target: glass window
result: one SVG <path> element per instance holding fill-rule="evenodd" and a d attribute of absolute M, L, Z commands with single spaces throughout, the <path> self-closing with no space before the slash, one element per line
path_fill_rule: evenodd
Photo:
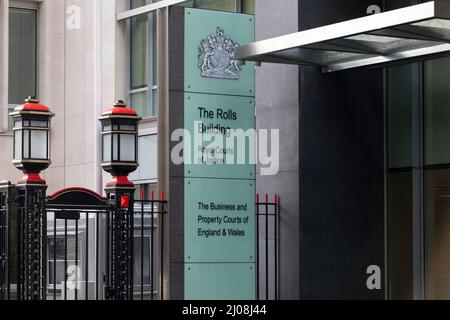
<path fill-rule="evenodd" d="M 389 294 L 391 299 L 413 299 L 415 291 L 414 284 L 415 277 L 421 277 L 413 273 L 413 266 L 419 253 L 413 251 L 413 238 L 422 236 L 414 233 L 416 224 L 415 215 L 422 215 L 421 203 L 414 198 L 419 195 L 422 187 L 421 175 L 422 157 L 422 128 L 421 71 L 422 65 L 418 63 L 391 67 L 387 69 L 387 117 L 386 122 L 388 142 L 387 150 L 388 154 L 388 235 L 388 263 Z M 419 1 L 409 0 L 386 0 L 386 11 L 420 3 Z"/>
<path fill-rule="evenodd" d="M 36 11 L 34 10 L 11 8 L 9 14 L 9 104 L 19 104 L 23 103 L 24 99 L 29 96 L 36 96 L 36 62 L 37 52 L 36 48 L 37 42 L 37 28 Z"/>
<path fill-rule="evenodd" d="M 234 12 L 239 12 L 251 14 L 255 14 L 255 0 L 192 0 L 190 1 L 186 1 L 179 4 L 181 6 L 196 8 L 206 9 L 211 10 L 225 11 Z"/>
<path fill-rule="evenodd" d="M 151 254 L 150 245 L 150 237 L 148 236 L 141 237 L 135 236 L 134 239 L 134 285 L 140 286 L 143 282 L 144 285 L 150 285 L 150 258 Z M 142 256 L 142 252 L 144 253 Z"/>
<path fill-rule="evenodd" d="M 138 137 L 139 150 L 138 155 L 138 160 L 139 166 L 137 170 L 131 174 L 130 179 L 138 183 L 144 180 L 153 180 L 157 179 L 157 135 L 145 135 Z"/>
<path fill-rule="evenodd" d="M 133 93 L 131 95 L 131 101 L 130 105 L 140 116 L 144 117 L 149 114 L 151 110 L 148 109 L 148 95 L 147 91 L 143 91 L 145 92 L 141 92 Z"/>
<path fill-rule="evenodd" d="M 158 199 L 158 187 L 157 183 L 152 183 L 148 184 L 144 183 L 145 184 L 137 184 L 136 187 L 135 195 L 135 199 L 144 200 L 151 200 L 151 195 L 153 191 L 155 199 L 155 200 Z M 144 199 L 141 198 L 143 192 L 144 196 Z M 141 210 L 139 209 L 139 207 L 137 211 Z"/>
<path fill-rule="evenodd" d="M 135 17 L 131 21 L 131 26 L 132 30 L 131 37 L 131 57 L 132 61 L 131 68 L 131 88 L 133 89 L 142 88 L 147 86 L 147 41 L 148 33 L 147 20 L 147 16 L 143 15 Z"/>
<path fill-rule="evenodd" d="M 37 96 L 37 14 L 36 10 L 14 8 L 10 8 L 9 15 L 9 77 L 8 82 L 9 86 L 8 101 L 10 112 L 17 105 L 21 104 L 29 96 Z"/>
<path fill-rule="evenodd" d="M 444 58 L 442 59 L 432 60 L 425 62 L 424 69 L 424 89 L 425 111 L 425 159 L 426 165 L 433 165 L 450 163 L 450 150 L 449 146 L 450 136 L 450 108 L 448 107 L 450 103 L 450 84 L 448 80 L 448 75 L 450 71 L 450 58 Z"/>
<path fill-rule="evenodd" d="M 236 11 L 236 1 L 234 0 L 196 0 L 195 2 L 195 6 L 196 8 L 209 9 L 227 11 Z"/>
<path fill-rule="evenodd" d="M 131 61 L 130 72 L 131 76 L 130 83 L 130 105 L 144 118 L 155 116 L 157 108 L 154 103 L 156 92 L 157 67 L 156 62 L 156 17 L 154 12 L 147 15 L 142 15 L 131 19 L 130 24 L 130 51 Z M 143 0 L 131 0 L 131 8 L 139 7 L 157 1 Z"/>
<path fill-rule="evenodd" d="M 413 213 L 417 205 L 413 200 L 413 195 L 418 195 L 414 191 L 414 186 L 420 185 L 420 180 L 412 177 L 417 177 L 415 166 L 421 166 L 421 141 L 420 137 L 421 129 L 420 76 L 420 64 L 408 64 L 387 69 L 387 82 L 388 92 L 387 97 L 388 163 L 389 167 L 388 180 L 389 252 L 389 294 L 392 299 L 410 299 L 414 298 L 413 283 Z"/>
<path fill-rule="evenodd" d="M 135 226 L 134 237 L 134 275 L 135 295 L 138 300 L 141 296 L 141 289 L 144 293 L 144 299 L 148 299 L 153 295 L 154 299 L 157 292 L 157 279 L 156 264 L 157 258 L 158 238 L 155 234 L 152 239 L 153 232 L 155 232 L 158 225 L 158 204 L 149 202 L 153 191 L 156 200 L 158 199 L 157 192 L 157 183 L 144 183 L 136 185 L 135 200 L 147 200 L 143 202 L 139 201 L 135 203 L 134 228 Z M 152 261 L 154 262 L 153 269 L 153 279 L 151 275 L 152 265 Z M 153 280 L 153 292 L 151 294 L 151 286 Z M 153 242 L 153 251 L 152 248 L 152 240 Z M 153 217 L 152 214 L 152 207 L 153 209 Z"/>
<path fill-rule="evenodd" d="M 425 252 L 426 268 L 426 299 L 450 299 L 450 169 L 428 169 L 425 175 L 425 199 L 426 221 L 426 248 Z"/>
<path fill-rule="evenodd" d="M 59 284 L 64 282 L 65 271 L 65 262 L 67 258 L 67 266 L 76 265 L 75 254 L 76 237 L 71 235 L 67 235 L 67 257 L 66 254 L 66 238 L 62 235 L 57 235 L 56 239 L 53 237 L 49 237 L 47 241 L 48 245 L 47 249 L 48 251 L 48 284 L 51 285 L 55 283 Z"/>
<path fill-rule="evenodd" d="M 412 167 L 413 159 L 413 144 L 414 129 L 418 129 L 414 125 L 413 110 L 418 113 L 420 101 L 418 97 L 419 89 L 419 78 L 418 73 L 419 65 L 405 65 L 389 68 L 387 72 L 388 89 L 388 128 L 389 142 L 388 146 L 389 168 L 401 168 Z M 418 140 L 414 142 L 418 146 L 421 142 Z"/>
<path fill-rule="evenodd" d="M 242 3 L 242 12 L 244 13 L 251 14 L 255 14 L 255 0 L 243 0 Z"/>
<path fill-rule="evenodd" d="M 410 170 L 403 172 L 393 172 L 389 174 L 389 190 L 388 194 L 389 212 L 389 232 L 390 236 L 389 249 L 389 269 L 390 297 L 393 299 L 403 299 L 408 300 L 413 298 L 412 241 L 412 208 L 413 204 L 412 197 L 412 174 Z"/>

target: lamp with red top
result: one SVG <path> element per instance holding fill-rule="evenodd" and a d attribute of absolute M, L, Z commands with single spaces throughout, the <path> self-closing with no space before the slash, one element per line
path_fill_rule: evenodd
<path fill-rule="evenodd" d="M 13 120 L 13 130 L 14 134 L 13 151 L 13 163 L 18 169 L 23 171 L 24 176 L 19 182 L 19 184 L 36 185 L 45 185 L 45 181 L 39 176 L 40 172 L 48 168 L 51 163 L 50 155 L 51 127 L 51 120 L 54 115 L 47 106 L 40 104 L 37 99 L 30 97 L 26 99 L 24 104 L 17 107 L 10 114 Z"/>
<path fill-rule="evenodd" d="M 107 295 L 109 300 L 125 300 L 132 299 L 133 291 L 132 279 L 128 275 L 133 273 L 134 268 L 133 261 L 133 232 L 134 200 L 135 186 L 128 178 L 129 174 L 136 170 L 138 166 L 137 148 L 138 144 L 138 124 L 141 119 L 133 109 L 127 107 L 123 101 L 117 101 L 114 107 L 104 112 L 100 119 L 102 126 L 102 168 L 114 177 L 107 185 L 105 189 L 111 209 L 110 219 L 113 226 L 110 233 L 110 242 L 116 244 L 111 257 L 111 264 L 116 272 L 111 272 L 109 281 L 110 285 Z"/>
<path fill-rule="evenodd" d="M 102 168 L 113 176 L 112 181 L 107 184 L 107 188 L 128 187 L 133 186 L 133 183 L 128 180 L 128 175 L 136 170 L 138 166 L 137 154 L 138 150 L 138 124 L 141 119 L 134 109 L 128 108 L 124 102 L 120 100 L 112 108 L 104 112 L 100 120 L 102 124 L 102 148 L 103 152 L 102 163 Z"/>

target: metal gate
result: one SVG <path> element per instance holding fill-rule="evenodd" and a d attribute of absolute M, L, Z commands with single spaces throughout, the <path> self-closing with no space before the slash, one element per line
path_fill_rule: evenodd
<path fill-rule="evenodd" d="M 47 299 L 60 300 L 96 300 L 108 298 L 108 292 L 110 275 L 109 256 L 111 251 L 110 242 L 110 218 L 112 210 L 106 199 L 90 190 L 79 188 L 63 189 L 47 198 L 47 222 L 46 265 L 47 273 L 46 277 Z"/>

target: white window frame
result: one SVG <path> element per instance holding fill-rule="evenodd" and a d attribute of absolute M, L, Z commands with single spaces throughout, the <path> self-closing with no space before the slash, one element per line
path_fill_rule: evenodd
<path fill-rule="evenodd" d="M 127 99 L 128 103 L 132 108 L 131 99 L 132 94 L 147 92 L 147 97 L 146 101 L 147 105 L 147 110 L 151 111 L 151 114 L 147 116 L 143 116 L 144 120 L 154 119 L 157 118 L 157 105 L 153 103 L 155 97 L 157 98 L 158 91 L 157 93 L 158 86 L 154 85 L 155 81 L 153 74 L 153 60 L 157 58 L 154 54 L 153 45 L 155 43 L 156 31 L 156 22 L 155 24 L 156 16 L 150 12 L 147 15 L 147 49 L 147 86 L 134 89 L 131 86 L 132 68 L 131 64 L 132 64 L 131 48 L 132 34 L 131 19 L 128 19 L 126 28 L 127 38 L 127 68 L 128 72 L 127 79 Z"/>

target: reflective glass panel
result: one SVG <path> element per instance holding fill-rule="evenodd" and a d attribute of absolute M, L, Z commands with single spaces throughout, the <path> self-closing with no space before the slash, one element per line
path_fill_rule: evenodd
<path fill-rule="evenodd" d="M 18 131 L 14 131 L 14 159 L 17 160 L 21 160 L 22 158 L 22 131 L 20 130 L 16 130 Z"/>
<path fill-rule="evenodd" d="M 103 135 L 103 161 L 106 162 L 110 162 L 111 160 L 111 134 L 105 134 L 107 135 Z"/>
<path fill-rule="evenodd" d="M 120 134 L 120 160 L 123 161 L 136 161 L 135 156 L 135 134 Z"/>
<path fill-rule="evenodd" d="M 48 144 L 47 143 L 48 131 L 44 130 L 31 130 L 31 158 L 34 159 L 47 159 L 47 148 Z"/>
<path fill-rule="evenodd" d="M 450 68 L 450 58 L 443 58 L 441 59 L 426 61 L 424 67 L 424 85 L 425 119 L 425 159 L 426 165 L 433 165 L 450 163 L 450 95 L 450 84 L 449 80 Z"/>

